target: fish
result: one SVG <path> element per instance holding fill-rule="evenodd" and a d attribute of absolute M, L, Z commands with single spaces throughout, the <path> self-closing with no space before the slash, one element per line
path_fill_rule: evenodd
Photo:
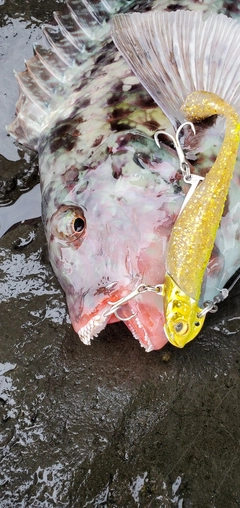
<path fill-rule="evenodd" d="M 20 92 L 16 108 L 16 117 L 7 130 L 20 144 L 38 152 L 42 205 L 42 218 L 48 246 L 50 263 L 65 293 L 70 317 L 74 329 L 84 344 L 88 345 L 107 325 L 120 320 L 125 322 L 134 337 L 147 352 L 162 348 L 169 340 L 166 334 L 164 300 L 161 289 L 165 279 L 169 240 L 189 188 L 182 177 L 178 155 L 164 134 L 160 136 L 162 142 L 156 143 L 154 136 L 159 130 L 168 133 L 185 120 L 180 108 L 186 96 L 182 76 L 178 84 L 174 103 L 169 94 L 169 85 L 163 85 L 164 95 L 160 104 L 118 50 L 110 32 L 112 24 L 129 11 L 149 11 L 153 14 L 163 9 L 171 9 L 171 4 L 161 1 L 69 0 L 61 13 L 54 13 L 55 25 L 46 25 L 43 30 L 49 44 L 48 49 L 35 44 L 33 58 L 26 62 L 26 70 L 16 74 Z M 237 161 L 234 172 L 235 186 L 231 184 L 225 209 L 205 272 L 200 301 L 212 300 L 240 266 L 240 246 L 238 230 L 240 209 L 238 200 L 239 174 L 240 167 Z M 197 132 L 194 138 L 186 129 L 181 140 L 192 173 L 204 177 L 222 142 L 222 122 L 215 118 L 196 127 Z M 210 5 L 206 2 L 190 4 L 183 1 L 183 6 L 209 11 L 219 8 L 219 2 Z M 234 82 L 234 71 L 228 66 L 229 81 Z M 202 70 L 201 75 L 205 80 L 207 70 Z M 171 12 L 174 20 L 180 14 Z M 180 62 L 172 62 L 176 69 Z"/>

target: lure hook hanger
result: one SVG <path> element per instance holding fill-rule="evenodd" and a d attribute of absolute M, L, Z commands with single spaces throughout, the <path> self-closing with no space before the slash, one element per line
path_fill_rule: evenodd
<path fill-rule="evenodd" d="M 162 284 L 158 284 L 154 286 L 148 285 L 142 283 L 135 289 L 127 295 L 124 297 L 114 302 L 109 301 L 108 304 L 112 307 L 104 313 L 104 317 L 108 317 L 113 314 L 120 320 L 123 321 L 128 321 L 137 315 L 134 313 L 128 317 L 126 318 L 121 317 L 118 313 L 118 310 L 129 301 L 137 296 L 146 292 L 153 292 L 161 296 L 163 296 L 164 289 L 164 285 Z"/>
<path fill-rule="evenodd" d="M 209 312 L 214 313 L 218 311 L 218 307 L 217 304 L 225 300 L 229 295 L 229 293 L 235 285 L 236 285 L 240 278 L 240 272 L 235 279 L 233 281 L 229 288 L 224 288 L 220 290 L 218 294 L 214 297 L 212 301 L 210 300 L 205 301 L 203 310 L 198 314 L 199 319 L 200 318 L 204 316 Z"/>

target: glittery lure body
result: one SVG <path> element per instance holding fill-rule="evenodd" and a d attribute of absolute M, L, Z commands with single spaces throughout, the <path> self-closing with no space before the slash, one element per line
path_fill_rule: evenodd
<path fill-rule="evenodd" d="M 215 94 L 207 92 L 194 92 L 185 101 L 182 110 L 189 121 L 199 121 L 214 115 L 224 115 L 226 119 L 226 131 L 222 147 L 215 162 L 203 181 L 197 188 L 175 223 L 170 238 L 167 255 L 167 271 L 178 294 L 173 300 L 173 287 L 165 290 L 165 312 L 166 320 L 165 329 L 168 339 L 174 344 L 182 347 L 199 333 L 204 321 L 197 316 L 202 312 L 198 305 L 205 271 L 212 252 L 217 232 L 223 212 L 237 157 L 240 135 L 240 126 L 238 114 L 232 107 Z M 182 297 L 179 289 L 189 298 Z"/>

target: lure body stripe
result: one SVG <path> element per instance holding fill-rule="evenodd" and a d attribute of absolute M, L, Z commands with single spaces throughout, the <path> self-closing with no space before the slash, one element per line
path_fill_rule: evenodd
<path fill-rule="evenodd" d="M 188 121 L 198 121 L 213 115 L 224 115 L 226 119 L 226 132 L 221 149 L 215 162 L 204 180 L 198 187 L 174 225 L 170 239 L 167 260 L 167 271 L 178 286 L 190 297 L 198 302 L 200 297 L 203 278 L 214 244 L 218 227 L 220 223 L 234 168 L 238 151 L 240 127 L 238 114 L 230 105 L 215 94 L 208 92 L 195 92 L 189 95 L 182 108 Z"/>

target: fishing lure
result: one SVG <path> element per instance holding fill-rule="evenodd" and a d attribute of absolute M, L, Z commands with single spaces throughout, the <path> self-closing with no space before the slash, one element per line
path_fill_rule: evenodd
<path fill-rule="evenodd" d="M 215 94 L 203 91 L 190 94 L 181 108 L 189 121 L 199 121 L 214 115 L 223 115 L 227 118 L 226 127 L 226 133 L 222 147 L 214 164 L 204 180 L 199 185 L 176 221 L 171 234 L 168 248 L 166 264 L 167 270 L 164 286 L 164 304 L 166 321 L 165 330 L 168 340 L 175 345 L 182 347 L 188 342 L 195 338 L 201 329 L 206 315 L 198 305 L 205 271 L 210 258 L 219 225 L 223 212 L 224 206 L 235 166 L 240 138 L 240 126 L 238 114 L 231 106 Z"/>
<path fill-rule="evenodd" d="M 158 12 L 153 13 L 125 15 L 116 16 L 113 21 L 112 35 L 115 43 L 135 73 L 154 99 L 165 112 L 175 127 L 182 118 L 192 122 L 201 122 L 207 118 L 219 115 L 226 117 L 226 132 L 223 144 L 215 162 L 203 181 L 199 185 L 180 214 L 172 230 L 167 252 L 165 281 L 161 289 L 164 302 L 165 323 L 164 328 L 167 338 L 172 344 L 181 347 L 196 337 L 203 325 L 207 310 L 199 306 L 204 276 L 212 251 L 224 208 L 237 157 L 240 135 L 240 127 L 238 113 L 230 103 L 239 106 L 239 60 L 235 64 L 232 57 L 231 41 L 234 34 L 239 38 L 239 29 L 233 21 L 221 16 L 211 16 L 204 22 L 200 13 L 193 14 L 189 12 L 165 13 Z M 229 62 L 236 70 L 233 83 L 229 83 L 228 76 Z M 209 52 L 209 41 L 214 41 L 215 53 Z M 221 33 L 221 24 L 223 29 L 223 36 L 215 39 L 216 31 Z M 179 102 L 182 97 L 186 98 L 181 107 Z M 227 39 L 231 33 L 230 44 Z"/>

